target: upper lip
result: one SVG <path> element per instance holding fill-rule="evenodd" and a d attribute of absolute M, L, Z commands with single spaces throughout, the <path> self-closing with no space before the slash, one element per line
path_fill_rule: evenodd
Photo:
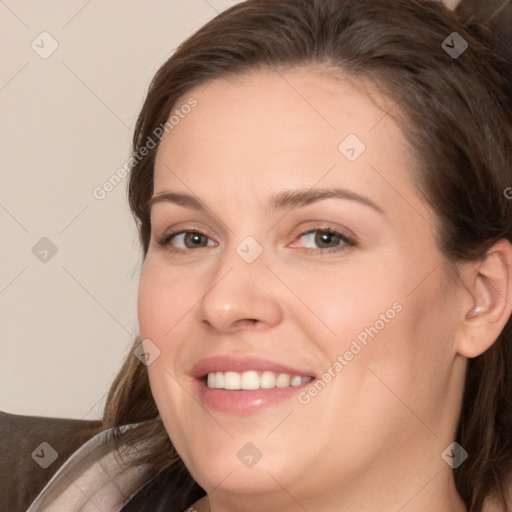
<path fill-rule="evenodd" d="M 191 372 L 192 376 L 199 379 L 205 377 L 207 374 L 215 372 L 227 372 L 229 371 L 241 373 L 251 370 L 258 371 L 270 371 L 292 375 L 307 376 L 313 377 L 312 373 L 306 370 L 295 368 L 278 363 L 271 360 L 257 357 L 233 355 L 227 355 L 223 356 L 216 356 L 203 359 L 194 365 Z"/>

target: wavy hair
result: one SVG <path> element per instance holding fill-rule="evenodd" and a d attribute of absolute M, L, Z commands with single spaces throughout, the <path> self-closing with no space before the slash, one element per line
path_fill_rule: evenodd
<path fill-rule="evenodd" d="M 403 129 L 417 162 L 416 176 L 420 189 L 438 217 L 438 247 L 450 261 L 477 260 L 495 241 L 504 238 L 512 242 L 512 200 L 507 200 L 503 192 L 512 185 L 512 151 L 510 37 L 511 2 L 504 0 L 463 0 L 454 13 L 437 0 L 247 0 L 221 13 L 181 44 L 154 76 L 136 125 L 133 141 L 133 154 L 138 154 L 140 149 L 192 89 L 216 78 L 245 73 L 260 68 L 284 69 L 312 64 L 320 65 L 333 74 L 340 73 L 377 86 L 400 107 L 391 114 Z M 503 511 L 508 510 L 507 487 L 512 471 L 512 319 L 489 350 L 468 362 L 464 395 L 455 439 L 471 455 L 454 473 L 457 490 L 471 512 L 481 512 L 485 501 L 492 498 Z M 131 464 L 151 462 L 163 489 L 178 496 L 168 510 L 180 511 L 205 493 L 187 472 L 164 428 L 151 393 L 146 367 L 133 355 L 133 348 L 142 340 L 138 337 L 111 387 L 104 413 L 102 428 L 116 427 L 116 438 L 129 444 L 149 438 L 153 445 Z M 138 226 L 143 253 L 147 252 L 151 232 L 148 202 L 153 192 L 154 149 L 142 159 L 132 159 L 128 190 L 130 208 Z M 468 43 L 468 49 L 456 59 L 447 54 L 441 43 L 455 31 Z M 120 425 L 142 422 L 125 433 L 117 431 Z M 508 15 L 509 25 L 499 26 Z"/>

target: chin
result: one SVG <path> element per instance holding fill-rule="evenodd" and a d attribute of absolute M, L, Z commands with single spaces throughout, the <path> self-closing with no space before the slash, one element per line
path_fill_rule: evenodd
<path fill-rule="evenodd" d="M 303 469 L 307 467 L 308 452 L 303 451 L 303 446 L 283 446 L 283 439 L 266 439 L 262 436 L 249 435 L 245 436 L 238 435 L 233 438 L 225 438 L 221 441 L 216 437 L 216 441 L 203 438 L 201 442 L 195 444 L 192 440 L 184 442 L 186 450 L 182 453 L 178 450 L 189 471 L 198 484 L 208 491 L 222 492 L 238 494 L 269 493 L 280 489 L 279 484 L 285 487 L 292 487 L 296 481 L 307 481 L 307 472 Z M 191 446 L 195 447 L 191 450 L 187 449 Z"/>

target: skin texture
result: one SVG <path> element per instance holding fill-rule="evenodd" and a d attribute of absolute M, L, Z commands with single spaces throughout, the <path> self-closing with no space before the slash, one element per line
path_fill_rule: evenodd
<path fill-rule="evenodd" d="M 409 169 L 411 157 L 401 130 L 359 88 L 311 67 L 282 72 L 260 71 L 240 77 L 218 80 L 190 92 L 180 103 L 194 96 L 198 106 L 163 138 L 156 160 L 154 194 L 172 191 L 192 194 L 209 208 L 205 213 L 162 201 L 152 207 L 152 237 L 140 278 L 138 307 L 141 336 L 157 345 L 161 354 L 148 368 L 151 387 L 166 430 L 193 477 L 209 494 L 211 511 L 372 511 L 466 511 L 455 489 L 450 466 L 440 456 L 452 441 L 458 418 L 467 358 L 476 356 L 493 343 L 511 313 L 508 302 L 498 299 L 511 294 L 507 273 L 512 265 L 510 246 L 503 242 L 484 263 L 459 265 L 460 280 L 434 243 L 434 215 L 414 186 Z M 321 376 L 366 328 L 372 326 L 397 302 L 402 308 L 306 406 L 293 398 L 250 414 L 233 414 L 202 407 L 190 370 L 201 358 L 234 353 L 262 357 Z M 268 198 L 286 189 L 330 188 L 336 186 L 369 197 L 384 213 L 353 200 L 330 198 L 288 211 L 271 212 Z M 328 226 L 356 239 L 355 247 L 336 241 L 327 246 L 342 249 L 328 254 L 308 231 Z M 367 148 L 355 161 L 349 161 L 337 148 L 348 134 L 356 134 Z M 165 234 L 199 228 L 205 235 L 198 250 L 180 234 L 165 246 L 157 244 Z M 235 250 L 250 235 L 264 250 L 250 265 Z M 242 464 L 236 453 L 249 441 L 261 452 L 261 458 L 251 469 Z M 209 510 L 205 500 L 199 501 L 197 511 Z M 474 319 L 470 314 L 478 304 L 483 309 Z M 180 247 L 186 254 L 171 252 Z"/>

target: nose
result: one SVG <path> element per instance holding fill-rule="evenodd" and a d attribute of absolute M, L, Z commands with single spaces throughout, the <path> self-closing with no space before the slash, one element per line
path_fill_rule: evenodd
<path fill-rule="evenodd" d="M 255 261 L 251 263 L 245 262 L 233 249 L 228 256 L 223 255 L 222 263 L 215 268 L 205 289 L 197 311 L 201 323 L 210 329 L 224 333 L 231 333 L 243 329 L 252 328 L 262 329 L 277 325 L 282 319 L 281 302 L 275 290 L 276 284 L 276 278 L 268 269 L 265 262 L 264 253 Z"/>

